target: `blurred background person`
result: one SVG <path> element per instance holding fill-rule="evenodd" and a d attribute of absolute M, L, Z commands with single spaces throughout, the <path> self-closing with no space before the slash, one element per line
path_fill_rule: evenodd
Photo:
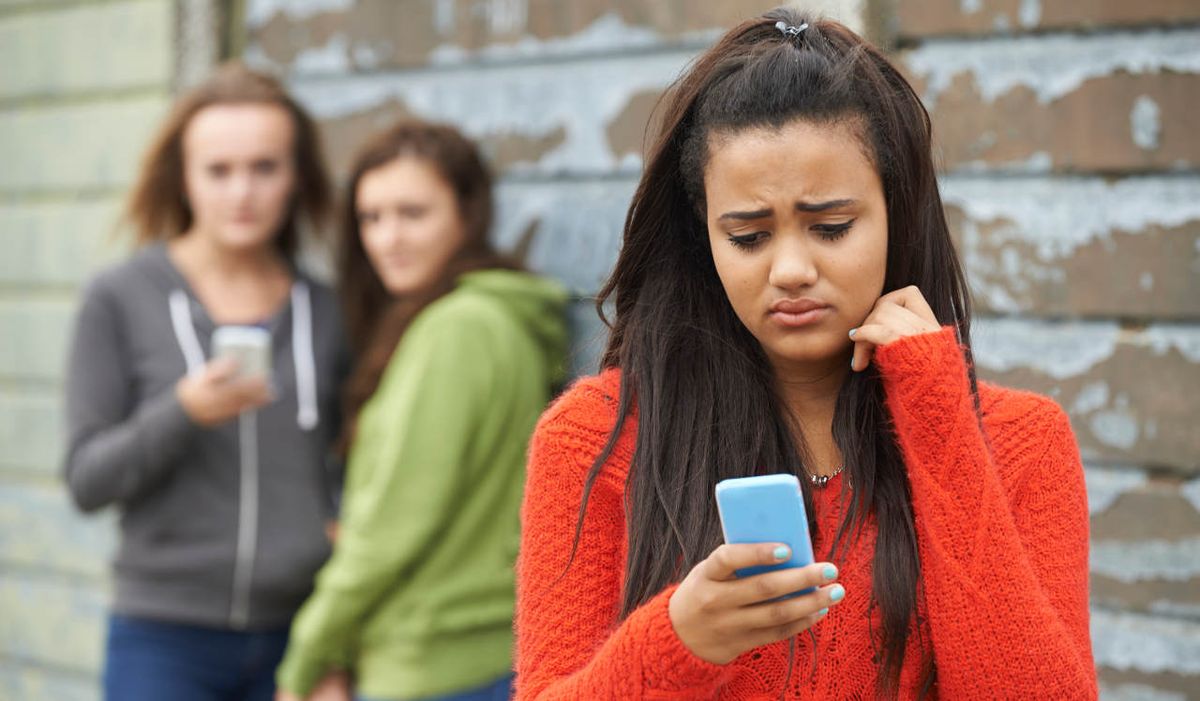
<path fill-rule="evenodd" d="M 299 271 L 295 264 L 301 220 L 319 225 L 328 208 L 330 194 L 314 123 L 275 80 L 231 63 L 179 99 L 152 142 L 128 201 L 127 216 L 142 246 L 130 258 L 98 274 L 86 290 L 76 323 L 66 382 L 69 446 L 63 470 L 71 496 L 84 512 L 112 505 L 120 510 L 120 544 L 115 560 L 115 596 L 109 621 L 104 676 L 105 697 L 122 701 L 272 699 L 275 668 L 285 648 L 288 626 L 330 549 L 324 529 L 333 509 L 326 463 L 338 429 L 337 392 L 347 359 L 339 309 L 332 291 Z M 257 327 L 270 336 L 263 361 L 275 371 L 249 374 L 231 358 L 214 358 L 213 332 L 228 325 Z"/>
<path fill-rule="evenodd" d="M 506 699 L 510 694 L 514 576 L 526 446 L 536 419 L 562 378 L 566 349 L 565 292 L 558 284 L 527 273 L 495 253 L 487 239 L 493 216 L 492 178 L 476 146 L 450 126 L 405 120 L 365 144 L 352 166 L 344 204 L 340 258 L 341 294 L 358 363 L 348 390 L 346 442 L 349 452 L 342 516 L 334 554 L 318 576 L 316 591 L 299 613 L 279 676 L 282 700 L 345 688 L 344 672 L 351 672 L 361 699 Z"/>

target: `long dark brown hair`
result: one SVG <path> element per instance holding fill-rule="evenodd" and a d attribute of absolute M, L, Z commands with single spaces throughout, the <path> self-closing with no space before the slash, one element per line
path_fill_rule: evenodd
<path fill-rule="evenodd" d="M 343 453 L 347 450 L 355 430 L 357 414 L 376 389 L 395 348 L 413 319 L 428 305 L 453 289 L 460 274 L 486 268 L 519 269 L 517 263 L 495 252 L 488 237 L 493 217 L 492 175 L 476 145 L 452 126 L 407 118 L 366 141 L 353 162 L 341 204 L 340 240 L 338 260 L 341 301 L 351 343 L 357 357 L 356 368 L 345 390 L 345 423 L 339 446 Z M 363 175 L 403 158 L 417 158 L 430 163 L 452 189 L 464 228 L 464 242 L 429 288 L 410 295 L 396 296 L 389 293 L 368 258 L 362 242 L 356 200 L 357 190 Z"/>
<path fill-rule="evenodd" d="M 306 111 L 290 96 L 276 79 L 234 61 L 221 65 L 211 76 L 179 97 L 146 151 L 125 208 L 124 221 L 132 225 L 139 245 L 176 237 L 187 232 L 193 224 L 193 214 L 186 195 L 184 172 L 183 136 L 193 117 L 205 108 L 218 105 L 258 104 L 279 106 L 289 114 L 294 126 L 293 155 L 295 159 L 296 183 L 289 212 L 274 242 L 287 259 L 293 259 L 298 247 L 300 218 L 305 216 L 314 233 L 320 233 L 332 203 L 332 191 L 328 181 L 317 127 Z"/>
<path fill-rule="evenodd" d="M 806 17 L 791 9 L 778 9 L 736 27 L 692 64 L 664 97 L 661 125 L 625 221 L 622 253 L 599 297 L 598 310 L 610 299 L 616 306 L 603 366 L 622 369 L 615 428 L 587 476 L 576 537 L 590 490 L 636 404 L 636 445 L 626 491 L 628 552 L 621 612 L 622 618 L 684 575 L 722 542 L 713 496 L 718 480 L 764 473 L 789 472 L 799 475 L 812 514 L 803 440 L 783 405 L 770 365 L 760 345 L 735 315 L 715 270 L 704 219 L 704 176 L 711 134 L 729 135 L 756 128 L 776 129 L 797 120 L 854 127 L 882 180 L 888 218 L 888 250 L 884 292 L 916 284 L 942 324 L 954 325 L 969 358 L 970 305 L 964 279 L 948 230 L 936 182 L 929 116 L 909 84 L 878 50 L 839 23 Z M 920 568 L 906 468 L 890 426 L 880 377 L 873 368 L 849 375 L 838 396 L 832 434 L 845 460 L 847 510 L 833 543 L 815 544 L 833 560 L 872 514 L 878 523 L 873 563 L 872 605 L 880 608 L 878 688 L 883 696 L 895 696 L 917 602 Z M 774 26 L 780 20 L 791 26 L 810 25 L 800 36 L 787 35 Z M 934 677 L 931 654 L 923 660 L 926 689 Z"/>

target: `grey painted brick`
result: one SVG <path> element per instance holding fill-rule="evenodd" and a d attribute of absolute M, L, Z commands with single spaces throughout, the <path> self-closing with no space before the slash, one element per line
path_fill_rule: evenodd
<path fill-rule="evenodd" d="M 41 300 L 9 301 L 0 301 L 0 378 L 24 378 L 44 380 L 57 380 L 63 376 L 69 333 L 76 306 L 75 301 Z"/>
<path fill-rule="evenodd" d="M 54 201 L 32 204 L 0 204 L 0 247 L 5 252 L 0 258 L 0 284 L 25 285 L 79 285 L 101 265 L 113 260 L 128 248 L 128 244 L 114 236 L 114 227 L 121 201 L 116 198 L 86 201 Z"/>
<path fill-rule="evenodd" d="M 88 672 L 98 671 L 102 657 L 104 623 L 107 598 L 106 587 L 88 580 L 69 580 L 55 575 L 5 568 L 0 574 L 0 655 L 22 659 L 40 661 L 60 667 Z"/>
<path fill-rule="evenodd" d="M 502 183 L 498 190 L 497 224 L 493 238 L 500 249 L 511 250 L 527 232 L 532 232 L 526 263 L 534 270 L 553 276 L 579 294 L 594 294 L 607 278 L 617 257 L 624 220 L 635 185 L 633 180 L 557 184 L 545 183 Z"/>
<path fill-rule="evenodd" d="M 131 0 L 91 5 L 71 6 L 59 10 L 21 13 L 0 18 L 0 64 L 6 67 L 0 74 L 0 99 L 32 95 L 59 95 L 77 91 L 95 91 L 142 87 L 165 87 L 170 79 L 173 61 L 171 42 L 173 31 L 172 3 L 167 0 Z"/>
<path fill-rule="evenodd" d="M 115 535 L 115 512 L 110 509 L 97 516 L 83 516 L 75 509 L 62 485 L 40 485 L 0 482 L 0 568 L 49 568 L 61 573 L 99 579 L 106 575 L 108 559 L 114 551 Z"/>
<path fill-rule="evenodd" d="M 0 658 L 0 699 L 7 701 L 100 701 L 101 695 L 98 679 L 91 675 L 64 673 L 60 670 L 48 669 L 35 664 L 29 664 L 13 659 Z"/>
<path fill-rule="evenodd" d="M 1174 620 L 1117 612 L 1092 610 L 1091 627 L 1094 655 L 1097 667 L 1122 671 L 1133 670 L 1148 674 L 1169 673 L 1193 677 L 1200 683 L 1200 623 Z"/>
<path fill-rule="evenodd" d="M 0 466 L 12 470 L 35 471 L 48 475 L 56 472 L 64 450 L 64 435 L 62 402 L 58 390 L 25 390 L 8 389 L 0 391 L 0 446 L 4 447 L 0 452 Z"/>
<path fill-rule="evenodd" d="M 127 184 L 133 177 L 137 162 L 167 105 L 166 97 L 151 96 L 59 106 L 0 110 L 0 162 L 5 164 L 0 170 L 0 192 L 17 192 L 115 188 Z"/>

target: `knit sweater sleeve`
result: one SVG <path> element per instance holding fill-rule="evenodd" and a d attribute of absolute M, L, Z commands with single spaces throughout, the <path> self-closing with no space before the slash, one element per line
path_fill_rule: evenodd
<path fill-rule="evenodd" d="M 887 403 L 909 474 L 925 597 L 940 693 L 945 698 L 1017 698 L 1095 699 L 1097 692 L 1088 621 L 1088 511 L 1080 456 L 1065 413 L 1053 401 L 1011 391 L 1005 402 L 1006 424 L 993 435 L 985 434 L 975 408 L 964 359 L 952 327 L 937 332 L 909 337 L 877 349 L 876 360 L 882 373 Z"/>
<path fill-rule="evenodd" d="M 516 698 L 521 701 L 560 699 L 689 699 L 710 697 L 725 680 L 725 668 L 705 662 L 691 653 L 676 636 L 666 608 L 675 587 L 665 589 L 622 621 L 618 620 L 624 552 L 623 482 L 606 465 L 590 494 L 577 548 L 571 558 L 585 475 L 602 447 L 606 434 L 586 415 L 600 410 L 602 400 L 588 401 L 578 386 L 546 412 L 532 438 L 522 516 L 522 540 L 517 569 L 516 650 Z M 609 464 L 629 459 L 618 450 Z"/>

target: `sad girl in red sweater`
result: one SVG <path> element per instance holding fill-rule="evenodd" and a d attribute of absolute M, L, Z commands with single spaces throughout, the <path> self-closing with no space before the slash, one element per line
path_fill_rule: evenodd
<path fill-rule="evenodd" d="M 531 444 L 518 572 L 517 691 L 518 699 L 594 699 L 1095 698 L 1096 687 L 1088 627 L 1088 513 L 1078 450 L 1065 414 L 1049 399 L 977 382 L 971 360 L 968 293 L 940 202 L 931 154 L 929 117 L 909 84 L 878 51 L 841 25 L 779 10 L 735 28 L 694 64 L 666 97 L 662 124 L 627 218 L 620 258 L 599 299 L 615 301 L 615 317 L 601 375 L 580 381 L 544 414 Z M 817 564 L 738 579 L 733 570 L 787 559 L 779 543 L 723 545 L 713 494 L 721 479 L 777 472 L 794 472 L 803 482 Z M 775 597 L 812 586 L 815 592 L 780 601 Z"/>

